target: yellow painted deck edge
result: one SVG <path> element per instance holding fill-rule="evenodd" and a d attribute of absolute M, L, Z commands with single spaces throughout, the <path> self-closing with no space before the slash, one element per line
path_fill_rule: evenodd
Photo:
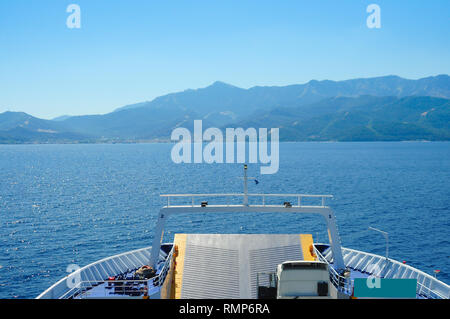
<path fill-rule="evenodd" d="M 303 259 L 306 261 L 312 261 L 316 260 L 314 256 L 311 253 L 310 248 L 313 243 L 313 238 L 311 234 L 300 234 L 300 239 L 303 255 Z"/>
<path fill-rule="evenodd" d="M 186 245 L 187 234 L 175 234 L 174 243 L 175 247 L 178 247 L 178 254 L 175 259 L 176 264 L 174 268 L 174 284 L 173 295 L 172 297 L 176 299 L 181 299 L 182 277 L 183 279 L 184 261 L 185 257 Z"/>

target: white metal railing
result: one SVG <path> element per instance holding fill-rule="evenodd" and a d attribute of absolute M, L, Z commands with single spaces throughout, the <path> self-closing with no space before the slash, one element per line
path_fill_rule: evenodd
<path fill-rule="evenodd" d="M 431 289 L 418 281 L 417 282 L 417 294 L 420 296 L 424 296 L 430 299 L 450 299 L 450 294 L 449 294 L 446 296 L 445 296 L 439 292 Z"/>
<path fill-rule="evenodd" d="M 261 197 L 261 206 L 270 206 L 266 204 L 266 200 L 268 197 L 273 198 L 273 197 L 286 198 L 296 198 L 297 206 L 294 202 L 290 204 L 294 207 L 325 207 L 325 199 L 334 197 L 331 195 L 320 195 L 298 194 L 256 194 L 234 193 L 223 193 L 221 194 L 163 194 L 159 196 L 167 198 L 167 207 L 182 206 L 188 206 L 192 207 L 196 206 L 195 200 L 200 198 L 204 200 L 208 198 L 215 197 L 220 197 L 226 199 L 226 204 L 223 206 L 234 206 L 230 204 L 230 198 L 235 197 Z M 302 199 L 306 198 L 317 198 L 321 199 L 321 205 L 302 205 Z M 189 204 L 181 205 L 171 205 L 171 199 L 176 198 L 190 199 Z M 283 203 L 275 206 L 282 206 L 285 204 Z"/>
<path fill-rule="evenodd" d="M 354 250 L 347 248 L 342 248 L 344 255 L 350 253 L 355 252 L 370 257 L 370 263 L 369 261 L 353 266 L 350 265 L 351 268 L 362 271 L 363 270 L 371 274 L 375 268 L 380 270 L 372 274 L 384 278 L 406 278 L 417 279 L 416 291 L 417 295 L 432 299 L 450 299 L 450 287 L 446 284 L 427 274 L 415 268 L 392 259 L 386 259 L 386 257 L 364 252 Z M 379 265 L 381 261 L 389 261 L 383 268 L 375 267 L 377 263 Z"/>
<path fill-rule="evenodd" d="M 393 259 L 386 259 L 386 257 L 359 251 L 347 248 L 342 248 L 343 254 L 345 255 L 349 253 L 358 253 L 361 261 L 365 258 L 369 258 L 369 260 L 352 265 L 349 265 L 350 268 L 359 271 L 364 271 L 368 273 L 378 269 L 373 275 L 384 278 L 413 278 L 417 279 L 417 284 L 416 291 L 417 295 L 432 299 L 450 299 L 450 287 L 444 283 L 438 280 L 430 275 L 423 272 L 408 265 L 403 264 Z M 314 247 L 316 253 L 318 258 L 330 264 L 330 260 L 325 257 Z M 377 267 L 375 266 L 387 260 L 391 268 L 386 270 L 385 267 Z M 339 275 L 336 272 L 333 267 L 329 266 L 333 274 L 331 274 L 334 278 L 333 282 L 336 283 Z M 353 289 L 354 283 L 352 279 L 349 283 L 349 288 Z M 408 272 L 407 276 L 405 277 L 406 272 Z M 383 274 L 387 274 L 387 276 L 383 276 Z"/>
<path fill-rule="evenodd" d="M 150 296 L 158 292 L 163 284 L 172 263 L 173 247 L 167 256 L 163 266 L 157 275 L 151 278 L 142 280 L 138 279 L 108 280 L 110 279 L 100 280 L 85 280 L 78 282 L 75 286 L 58 298 L 61 299 L 69 299 L 77 297 L 82 299 L 90 297 L 89 291 L 95 287 L 100 285 L 105 284 L 104 291 L 104 295 L 100 295 L 96 297 L 106 297 L 110 296 L 109 291 L 113 288 L 114 294 L 129 295 L 135 295 L 137 296 L 146 295 Z M 152 292 L 152 288 L 156 288 Z"/>
<path fill-rule="evenodd" d="M 327 263 L 329 267 L 330 280 L 333 284 L 339 291 L 343 292 L 348 295 L 351 295 L 353 292 L 353 281 L 349 278 L 341 275 L 332 267 L 327 259 L 313 246 L 314 247 L 314 251 L 320 261 Z"/>
<path fill-rule="evenodd" d="M 81 299 L 86 299 L 92 296 L 92 291 L 95 287 L 100 285 L 105 284 L 105 287 L 102 287 L 102 291 L 95 294 L 95 297 L 111 297 L 110 291 L 113 295 L 117 295 L 140 296 L 145 295 L 152 294 L 151 287 L 160 287 L 151 279 L 145 280 L 127 279 L 121 280 L 106 280 L 102 282 L 94 281 L 81 281 L 61 299 L 73 298 L 77 297 Z"/>

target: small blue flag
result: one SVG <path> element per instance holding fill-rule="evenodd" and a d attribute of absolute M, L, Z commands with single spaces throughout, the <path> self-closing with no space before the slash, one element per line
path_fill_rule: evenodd
<path fill-rule="evenodd" d="M 259 181 L 255 179 L 255 183 L 256 185 L 259 184 Z"/>

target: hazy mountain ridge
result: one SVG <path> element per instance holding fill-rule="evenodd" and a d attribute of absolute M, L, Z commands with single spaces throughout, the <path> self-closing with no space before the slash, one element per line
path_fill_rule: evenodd
<path fill-rule="evenodd" d="M 409 80 L 394 76 L 338 81 L 311 81 L 305 84 L 282 86 L 260 86 L 244 89 L 221 82 L 216 82 L 205 88 L 187 90 L 162 96 L 150 101 L 125 106 L 105 115 L 64 116 L 51 120 L 42 120 L 20 112 L 7 112 L 0 114 L 0 143 L 67 142 L 169 140 L 171 132 L 175 127 L 181 126 L 192 129 L 193 119 L 203 119 L 204 130 L 208 126 L 221 127 L 280 127 L 280 138 L 284 140 L 450 140 L 449 128 L 450 118 L 450 78 L 447 74 L 415 80 Z"/>
<path fill-rule="evenodd" d="M 306 107 L 277 109 L 264 113 L 255 114 L 251 120 L 236 123 L 240 127 L 280 127 L 280 139 L 292 141 L 300 140 L 305 141 L 374 141 L 378 140 L 389 141 L 414 140 L 450 140 L 450 100 L 446 99 L 430 97 L 382 97 L 365 96 L 356 98 L 343 97 L 326 99 Z"/>
<path fill-rule="evenodd" d="M 49 142 L 58 141 L 63 142 L 86 141 L 93 141 L 95 138 L 79 133 L 73 132 L 64 125 L 56 121 L 40 119 L 22 112 L 8 112 L 0 113 L 0 143 L 21 143 L 44 142 Z"/>

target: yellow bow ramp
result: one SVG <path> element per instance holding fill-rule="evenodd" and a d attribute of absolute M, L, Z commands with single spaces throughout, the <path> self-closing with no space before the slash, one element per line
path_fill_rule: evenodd
<path fill-rule="evenodd" d="M 312 235 L 308 234 L 297 235 L 293 234 L 176 234 L 174 239 L 175 251 L 173 273 L 168 277 L 172 279 L 170 298 L 181 299 L 187 298 L 192 299 L 224 298 L 239 299 L 253 299 L 257 297 L 257 278 L 259 273 L 259 284 L 264 283 L 268 278 L 260 273 L 276 272 L 277 265 L 285 261 L 308 260 L 316 260 L 312 247 L 313 241 Z"/>

